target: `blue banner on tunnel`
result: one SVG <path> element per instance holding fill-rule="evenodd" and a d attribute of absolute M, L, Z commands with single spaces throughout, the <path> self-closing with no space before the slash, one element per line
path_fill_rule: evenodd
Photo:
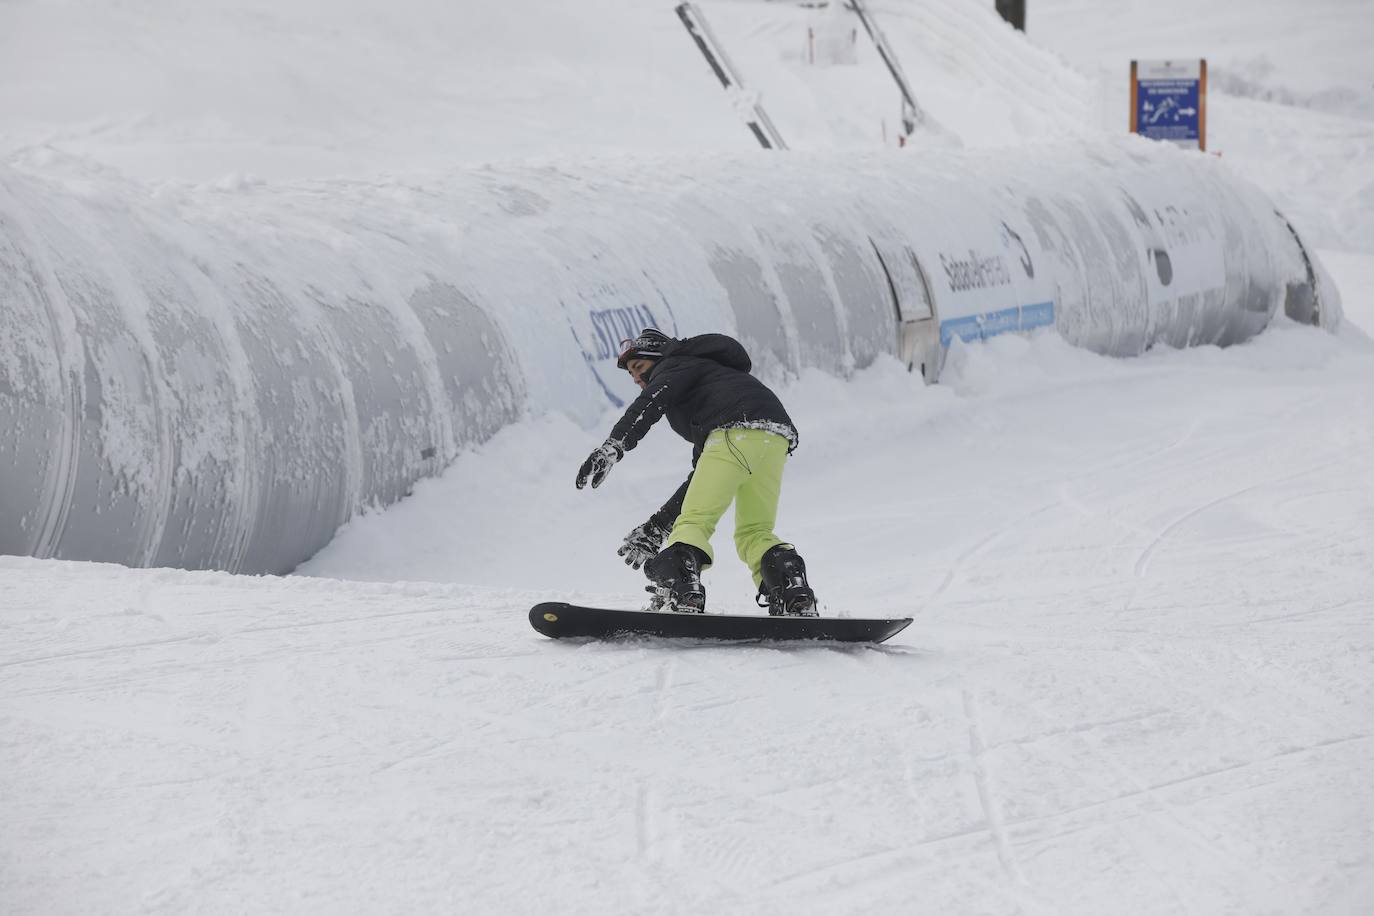
<path fill-rule="evenodd" d="M 940 326 L 940 337 L 942 346 L 948 347 L 954 337 L 965 341 L 978 340 L 1009 332 L 1030 330 L 1035 328 L 1052 325 L 1054 321 L 1054 301 L 1045 301 L 1002 310 L 943 321 Z"/>

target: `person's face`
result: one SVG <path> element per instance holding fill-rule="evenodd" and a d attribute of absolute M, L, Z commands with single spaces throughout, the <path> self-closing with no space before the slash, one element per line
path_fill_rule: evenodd
<path fill-rule="evenodd" d="M 642 389 L 647 387 L 646 375 L 655 363 L 651 360 L 638 358 L 629 360 L 626 365 L 627 370 L 636 384 Z"/>

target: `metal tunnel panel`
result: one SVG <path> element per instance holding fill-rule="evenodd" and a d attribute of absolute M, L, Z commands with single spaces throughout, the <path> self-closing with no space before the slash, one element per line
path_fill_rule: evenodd
<path fill-rule="evenodd" d="M 758 370 L 763 373 L 796 371 L 797 367 L 789 348 L 779 301 L 765 279 L 763 266 L 758 259 L 745 252 L 721 248 L 714 251 L 710 263 L 712 273 L 727 297 L 736 321 L 735 332 L 750 353 Z"/>
<path fill-rule="evenodd" d="M 452 284 L 434 281 L 415 291 L 409 299 L 410 307 L 423 326 L 434 350 L 448 396 L 450 433 L 455 449 L 483 442 L 517 417 L 526 399 L 525 384 L 515 357 L 498 326 L 472 299 Z M 441 449 L 440 453 L 425 459 L 438 466 L 444 462 Z"/>
<path fill-rule="evenodd" d="M 68 467 L 77 417 L 58 357 L 62 334 L 54 324 L 48 290 L 31 260 L 22 252 L 17 224 L 0 214 L 0 334 L 0 454 L 0 553 L 49 556 L 67 500 Z"/>
<path fill-rule="evenodd" d="M 871 248 L 865 249 L 850 239 L 822 225 L 813 225 L 812 231 L 839 294 L 839 312 L 844 322 L 843 332 L 851 369 L 860 369 L 869 366 L 882 354 L 895 354 L 894 315 L 882 271 Z"/>

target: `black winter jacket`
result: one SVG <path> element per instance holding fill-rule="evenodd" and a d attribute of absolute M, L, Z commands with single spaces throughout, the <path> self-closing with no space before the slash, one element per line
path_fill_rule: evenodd
<path fill-rule="evenodd" d="M 740 342 L 722 334 L 707 334 L 671 342 L 649 372 L 646 387 L 613 428 L 609 436 L 627 451 L 633 449 L 657 420 L 666 414 L 672 429 L 693 444 L 692 463 L 694 469 L 711 431 L 726 428 L 757 428 L 772 431 L 789 439 L 789 454 L 798 444 L 798 432 L 778 398 L 766 385 L 748 373 L 752 362 Z M 668 528 L 680 512 L 683 499 L 691 476 L 652 518 L 661 528 Z"/>

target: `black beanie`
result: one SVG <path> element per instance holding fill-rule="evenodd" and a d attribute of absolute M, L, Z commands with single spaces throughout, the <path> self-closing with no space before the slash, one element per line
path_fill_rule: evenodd
<path fill-rule="evenodd" d="M 655 328 L 644 328 L 637 337 L 622 341 L 620 354 L 617 361 L 617 368 L 625 369 L 629 361 L 635 359 L 657 359 L 662 357 L 665 347 L 672 339 Z"/>

